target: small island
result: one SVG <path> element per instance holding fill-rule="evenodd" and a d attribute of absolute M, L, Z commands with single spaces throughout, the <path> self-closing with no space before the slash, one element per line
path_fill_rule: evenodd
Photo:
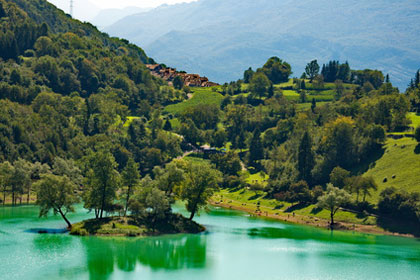
<path fill-rule="evenodd" d="M 104 236 L 125 236 L 129 237 L 152 236 L 167 234 L 189 233 L 194 234 L 205 231 L 205 227 L 193 221 L 186 218 L 179 214 L 171 214 L 166 219 L 155 224 L 151 225 L 149 221 L 144 219 L 138 219 L 132 216 L 126 217 L 108 217 L 101 219 L 93 219 L 87 220 L 74 224 L 73 225 L 70 231 L 70 235 L 89 236 L 87 235 Z"/>
<path fill-rule="evenodd" d="M 52 174 L 43 174 L 35 186 L 37 193 L 37 203 L 40 207 L 40 216 L 47 216 L 51 209 L 55 215 L 60 215 L 66 223 L 70 234 L 84 236 L 92 235 L 103 236 L 153 236 L 165 234 L 192 233 L 199 233 L 205 231 L 205 227 L 193 221 L 194 216 L 199 210 L 207 205 L 207 201 L 214 193 L 218 186 L 221 174 L 208 163 L 198 163 L 188 162 L 181 159 L 172 161 L 162 168 L 158 167 L 153 170 L 153 179 L 148 174 L 140 180 L 139 165 L 131 157 L 120 174 L 117 170 L 117 165 L 113 156 L 108 151 L 97 151 L 85 159 L 86 175 L 82 180 L 80 171 L 72 161 L 62 162 L 59 166 L 66 166 L 65 171 L 72 170 L 72 174 L 66 174 L 61 167 L 53 170 Z M 67 214 L 75 211 L 74 204 L 84 201 L 84 208 L 94 213 L 96 218 L 72 224 L 68 219 Z M 178 213 L 172 213 L 172 206 L 178 200 L 183 201 L 189 214 L 189 219 Z M 77 182 L 84 182 L 79 186 Z"/>

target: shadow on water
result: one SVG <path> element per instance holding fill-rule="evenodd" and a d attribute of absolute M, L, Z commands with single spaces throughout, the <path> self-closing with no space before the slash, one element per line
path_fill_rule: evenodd
<path fill-rule="evenodd" d="M 85 249 L 87 260 L 88 269 L 91 279 L 102 279 L 106 278 L 113 273 L 115 264 L 121 271 L 130 272 L 135 270 L 137 263 L 149 267 L 153 270 L 175 270 L 187 268 L 202 268 L 206 266 L 206 249 L 207 239 L 206 235 L 181 235 L 177 236 L 142 238 L 100 238 L 94 237 L 80 238 Z"/>
<path fill-rule="evenodd" d="M 39 234 L 63 234 L 68 232 L 68 230 L 64 228 L 65 229 L 60 229 L 42 228 L 35 228 L 31 229 L 25 230 L 25 232 Z"/>
<path fill-rule="evenodd" d="M 237 234 L 246 234 L 252 238 L 279 239 L 304 240 L 311 240 L 323 242 L 362 245 L 373 244 L 378 245 L 385 244 L 389 244 L 389 236 L 383 236 L 345 232 L 334 230 L 335 231 L 327 230 L 322 230 L 318 228 L 309 228 L 311 227 L 297 229 L 293 226 L 283 228 L 271 227 L 264 227 L 245 229 L 234 229 L 232 233 Z M 402 238 L 400 241 L 400 245 L 408 244 L 406 245 L 412 245 L 413 240 L 408 238 Z"/>

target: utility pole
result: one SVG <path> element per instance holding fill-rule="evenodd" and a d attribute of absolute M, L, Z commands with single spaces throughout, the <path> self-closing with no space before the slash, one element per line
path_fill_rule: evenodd
<path fill-rule="evenodd" d="M 70 0 L 70 14 L 73 18 L 73 6 L 74 8 L 73 4 L 73 0 Z"/>

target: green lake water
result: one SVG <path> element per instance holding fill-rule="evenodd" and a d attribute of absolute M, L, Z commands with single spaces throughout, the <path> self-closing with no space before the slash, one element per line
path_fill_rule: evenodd
<path fill-rule="evenodd" d="M 37 206 L 13 207 L 0 208 L 0 279 L 143 279 L 182 280 L 196 279 L 201 280 L 214 279 L 243 280 L 284 279 L 420 279 L 420 241 L 416 239 L 368 235 L 358 233 L 331 231 L 309 227 L 288 224 L 251 217 L 245 213 L 216 208 L 211 208 L 210 213 L 203 213 L 195 219 L 207 227 L 207 232 L 199 235 L 180 235 L 146 238 L 118 238 L 76 237 L 65 234 L 36 234 L 37 229 L 43 228 L 60 230 L 64 227 L 63 221 L 58 217 L 39 219 Z M 76 214 L 70 215 L 70 221 L 75 222 L 93 216 L 79 207 Z"/>

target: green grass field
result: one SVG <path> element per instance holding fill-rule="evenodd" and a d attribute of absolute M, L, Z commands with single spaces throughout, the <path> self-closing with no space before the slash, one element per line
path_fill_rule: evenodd
<path fill-rule="evenodd" d="M 393 187 L 411 192 L 415 191 L 420 192 L 420 149 L 418 148 L 418 143 L 412 138 L 406 137 L 398 140 L 392 139 L 388 139 L 385 148 L 385 154 L 378 160 L 370 165 L 371 166 L 364 176 L 372 176 L 378 185 L 378 191 L 374 192 L 369 200 L 373 202 L 378 202 L 380 192 L 387 187 L 393 186 Z M 387 182 L 383 182 L 385 178 L 387 178 Z M 395 175 L 395 179 L 391 178 Z"/>
<path fill-rule="evenodd" d="M 190 99 L 176 104 L 172 104 L 165 107 L 164 112 L 171 113 L 175 115 L 178 115 L 185 111 L 188 108 L 193 107 L 200 104 L 205 104 L 209 105 L 211 104 L 220 105 L 224 97 L 220 93 L 212 91 L 212 88 L 193 88 L 192 91 L 193 97 Z"/>
<path fill-rule="evenodd" d="M 257 207 L 257 203 L 260 202 L 260 209 L 265 212 L 266 211 L 270 214 L 278 213 L 278 215 L 287 216 L 288 214 L 287 209 L 293 205 L 287 202 L 278 201 L 274 199 L 264 199 L 265 193 L 260 191 L 257 198 L 254 191 L 242 189 L 233 192 L 224 188 L 215 194 L 215 198 L 223 197 L 223 201 L 228 201 L 230 205 L 239 206 L 246 204 L 247 207 Z M 373 225 L 377 221 L 372 217 L 359 217 L 354 213 L 342 211 L 338 211 L 335 216 L 335 220 L 338 221 L 350 223 L 365 224 Z M 304 207 L 290 210 L 298 215 L 306 216 L 310 219 L 317 218 L 328 220 L 330 219 L 330 213 L 326 210 L 316 210 L 316 205 L 311 205 Z"/>
<path fill-rule="evenodd" d="M 416 128 L 419 126 L 420 126 L 420 115 L 418 115 L 415 113 L 409 113 L 409 117 L 412 122 L 413 123 L 409 126 L 415 129 Z"/>

